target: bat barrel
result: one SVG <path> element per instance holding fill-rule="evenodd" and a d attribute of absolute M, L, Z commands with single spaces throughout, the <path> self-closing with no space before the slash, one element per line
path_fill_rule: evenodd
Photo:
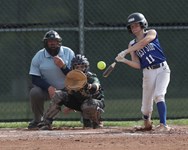
<path fill-rule="evenodd" d="M 114 69 L 116 65 L 116 62 L 113 62 L 103 73 L 103 77 L 108 77 Z"/>

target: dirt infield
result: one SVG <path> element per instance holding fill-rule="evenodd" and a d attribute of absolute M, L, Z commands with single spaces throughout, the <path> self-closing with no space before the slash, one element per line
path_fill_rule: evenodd
<path fill-rule="evenodd" d="M 89 129 L 75 128 L 69 129 L 71 128 L 65 128 L 57 129 L 49 131 L 41 131 L 37 130 L 33 131 L 25 129 L 0 129 L 0 150 L 53 150 L 51 149 L 60 150 L 86 150 L 84 149 L 91 150 L 100 150 L 98 149 L 105 150 L 184 150 L 188 149 L 188 127 L 182 126 L 174 126 L 172 131 L 165 133 L 157 133 L 153 131 L 141 132 L 136 132 L 131 128 L 124 128 L 114 127 L 110 128 L 110 127 L 102 129 Z"/>

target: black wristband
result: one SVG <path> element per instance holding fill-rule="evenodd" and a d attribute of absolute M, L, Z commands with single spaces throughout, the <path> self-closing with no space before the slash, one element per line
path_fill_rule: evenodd
<path fill-rule="evenodd" d="M 64 74 L 67 75 L 67 74 L 70 70 L 65 64 L 65 69 L 63 66 L 61 69 Z"/>

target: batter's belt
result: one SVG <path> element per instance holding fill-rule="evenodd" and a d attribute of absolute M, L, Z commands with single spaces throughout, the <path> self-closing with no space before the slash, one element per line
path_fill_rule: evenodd
<path fill-rule="evenodd" d="M 147 67 L 148 71 L 150 69 L 156 69 L 161 67 L 164 66 L 164 62 L 161 63 L 153 65 Z"/>

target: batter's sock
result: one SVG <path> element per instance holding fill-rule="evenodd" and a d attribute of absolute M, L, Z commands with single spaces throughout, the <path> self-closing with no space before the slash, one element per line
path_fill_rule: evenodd
<path fill-rule="evenodd" d="M 145 120 L 149 119 L 149 116 L 145 115 L 143 115 L 143 119 Z"/>
<path fill-rule="evenodd" d="M 167 111 L 166 104 L 164 101 L 161 101 L 157 103 L 157 108 L 160 120 L 160 123 L 164 124 L 166 127 L 166 115 Z"/>

